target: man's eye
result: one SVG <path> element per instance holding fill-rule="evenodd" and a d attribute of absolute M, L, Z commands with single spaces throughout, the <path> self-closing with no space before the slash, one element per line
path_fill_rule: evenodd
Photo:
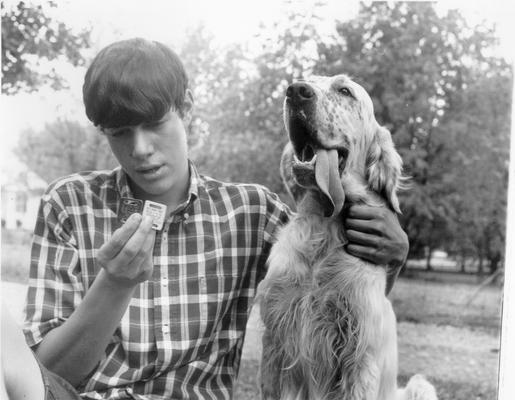
<path fill-rule="evenodd" d="M 344 94 L 342 95 L 346 96 L 352 97 L 352 92 L 346 87 L 342 87 L 338 89 L 339 93 Z"/>
<path fill-rule="evenodd" d="M 108 129 L 104 130 L 104 133 L 108 136 L 114 138 L 122 137 L 123 135 L 127 134 L 129 130 L 126 128 L 121 128 L 119 129 Z"/>
<path fill-rule="evenodd" d="M 150 129 L 154 128 L 158 128 L 162 125 L 164 121 L 160 120 L 158 121 L 157 121 L 146 123 L 144 124 L 146 128 L 150 128 Z"/>

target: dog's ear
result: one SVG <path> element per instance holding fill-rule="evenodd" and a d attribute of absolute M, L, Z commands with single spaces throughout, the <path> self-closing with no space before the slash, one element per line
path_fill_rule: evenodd
<path fill-rule="evenodd" d="M 297 205 L 301 199 L 307 190 L 297 184 L 293 175 L 293 171 L 292 171 L 294 151 L 291 142 L 288 142 L 285 146 L 281 157 L 280 166 L 280 174 L 284 185 L 287 191 Z"/>
<path fill-rule="evenodd" d="M 392 209 L 398 213 L 401 213 L 397 195 L 397 191 L 400 187 L 401 183 L 402 165 L 402 159 L 395 149 L 390 133 L 386 128 L 377 125 L 372 142 L 368 150 L 366 160 L 366 175 L 369 187 L 386 198 Z"/>

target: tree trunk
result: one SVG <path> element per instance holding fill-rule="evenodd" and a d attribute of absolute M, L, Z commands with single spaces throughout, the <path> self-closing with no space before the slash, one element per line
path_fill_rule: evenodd
<path fill-rule="evenodd" d="M 490 258 L 490 262 L 489 266 L 490 274 L 494 274 L 498 269 L 499 268 L 499 264 L 501 257 L 500 253 L 498 252 L 494 252 L 494 253 Z"/>
<path fill-rule="evenodd" d="M 478 275 L 482 275 L 484 274 L 484 270 L 483 261 L 484 261 L 483 256 L 482 254 L 479 255 L 478 268 L 477 273 Z"/>
<path fill-rule="evenodd" d="M 426 269 L 429 271 L 433 270 L 432 266 L 431 265 L 432 249 L 430 248 L 429 247 L 426 259 Z"/>
<path fill-rule="evenodd" d="M 466 268 L 465 263 L 466 257 L 464 253 L 462 253 L 461 256 L 461 260 L 460 271 L 461 273 L 465 273 L 466 272 Z"/>

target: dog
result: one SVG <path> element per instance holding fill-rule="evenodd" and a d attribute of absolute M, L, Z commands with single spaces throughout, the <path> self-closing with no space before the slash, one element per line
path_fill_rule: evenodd
<path fill-rule="evenodd" d="M 344 74 L 332 77 L 317 76 L 293 83 L 287 88 L 284 106 L 284 122 L 289 138 L 281 159 L 281 173 L 283 181 L 296 203 L 298 213 L 281 229 L 269 255 L 267 275 L 259 287 L 260 312 L 265 328 L 263 336 L 263 351 L 260 372 L 262 398 L 288 400 L 437 400 L 435 388 L 420 375 L 413 376 L 405 389 L 397 389 L 397 352 L 396 319 L 390 301 L 385 297 L 386 270 L 349 254 L 345 250 L 346 241 L 340 214 L 345 205 L 356 203 L 387 207 L 400 214 L 397 192 L 402 184 L 402 161 L 394 146 L 390 132 L 375 121 L 372 100 L 364 89 Z"/>

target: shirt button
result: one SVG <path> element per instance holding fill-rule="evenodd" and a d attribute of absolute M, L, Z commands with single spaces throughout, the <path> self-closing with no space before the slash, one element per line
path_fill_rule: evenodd
<path fill-rule="evenodd" d="M 161 279 L 161 283 L 163 286 L 167 286 L 168 284 L 168 280 L 167 278 L 163 278 Z"/>
<path fill-rule="evenodd" d="M 162 333 L 165 334 L 169 334 L 170 332 L 170 330 L 168 324 L 164 324 L 162 328 Z"/>
<path fill-rule="evenodd" d="M 188 213 L 184 213 L 184 218 L 185 220 L 189 218 L 189 214 Z"/>

